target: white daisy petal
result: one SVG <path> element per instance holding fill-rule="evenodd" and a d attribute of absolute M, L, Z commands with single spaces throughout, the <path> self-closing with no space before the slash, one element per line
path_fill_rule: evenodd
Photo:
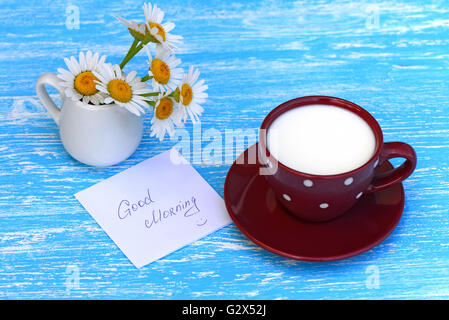
<path fill-rule="evenodd" d="M 98 90 L 102 92 L 107 94 L 108 92 L 106 88 L 100 85 L 98 85 L 96 86 L 97 90 Z"/>
<path fill-rule="evenodd" d="M 81 51 L 79 54 L 79 59 L 80 71 L 82 72 L 88 69 L 86 62 L 86 60 L 83 52 Z"/>
<path fill-rule="evenodd" d="M 97 58 L 96 61 L 92 55 L 92 53 L 89 49 L 89 51 L 87 51 L 85 59 L 86 59 L 87 68 L 90 70 L 94 69 L 95 65 L 98 61 L 98 52 L 96 53 L 95 54 Z"/>
<path fill-rule="evenodd" d="M 146 113 L 145 112 L 145 110 L 137 103 L 133 101 L 129 102 L 129 104 L 133 106 L 136 109 L 142 114 Z"/>
<path fill-rule="evenodd" d="M 107 56 L 105 55 L 103 55 L 98 62 L 98 64 L 104 64 L 105 60 Z"/>
<path fill-rule="evenodd" d="M 129 111 L 137 116 L 140 116 L 140 114 L 139 110 L 135 108 L 135 107 L 130 104 L 124 104 L 123 107 Z"/>
<path fill-rule="evenodd" d="M 74 56 L 72 56 L 70 60 L 72 65 L 73 71 L 74 69 L 74 74 L 79 75 L 77 74 L 81 73 L 80 64 L 79 66 L 78 60 L 77 62 Z"/>
<path fill-rule="evenodd" d="M 130 82 L 135 79 L 136 75 L 137 75 L 137 71 L 131 71 L 126 77 L 125 81 L 128 82 Z"/>
<path fill-rule="evenodd" d="M 122 73 L 121 69 L 119 65 L 115 64 L 114 66 L 113 64 L 113 72 L 115 76 L 117 79 L 121 79 L 122 77 Z"/>
<path fill-rule="evenodd" d="M 90 97 L 90 103 L 91 101 L 94 105 L 98 105 L 99 104 L 99 100 L 97 96 L 98 95 L 94 95 Z"/>
<path fill-rule="evenodd" d="M 69 69 L 72 74 L 76 75 L 79 73 L 76 73 L 76 69 L 73 67 L 72 63 L 68 58 L 64 58 L 65 63 L 66 65 Z"/>
<path fill-rule="evenodd" d="M 105 98 L 104 101 L 106 104 L 109 104 L 113 102 L 113 99 L 112 98 L 108 96 L 108 97 Z"/>
<path fill-rule="evenodd" d="M 100 83 L 104 83 L 107 82 L 105 77 L 101 73 L 96 71 L 97 70 L 93 70 L 92 73 L 97 77 L 100 82 Z"/>
<path fill-rule="evenodd" d="M 173 30 L 175 28 L 175 24 L 171 22 L 166 23 L 162 24 L 162 28 L 163 27 L 165 32 L 169 32 Z"/>

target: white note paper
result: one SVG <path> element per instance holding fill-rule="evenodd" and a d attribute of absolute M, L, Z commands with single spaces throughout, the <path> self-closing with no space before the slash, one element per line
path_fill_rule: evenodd
<path fill-rule="evenodd" d="M 135 266 L 139 268 L 207 235 L 229 224 L 231 220 L 228 214 L 223 200 L 216 192 L 200 175 L 175 149 L 171 149 L 136 165 L 74 195 L 90 214 Z"/>

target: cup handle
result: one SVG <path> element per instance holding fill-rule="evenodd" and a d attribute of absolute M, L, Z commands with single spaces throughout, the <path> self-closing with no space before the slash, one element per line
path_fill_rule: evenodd
<path fill-rule="evenodd" d="M 37 81 L 36 86 L 36 92 L 38 97 L 44 106 L 57 124 L 59 125 L 59 120 L 61 111 L 50 97 L 44 85 L 49 85 L 57 89 L 63 101 L 65 97 L 64 88 L 59 85 L 60 79 L 53 73 L 46 73 L 41 76 Z"/>
<path fill-rule="evenodd" d="M 371 193 L 385 189 L 408 178 L 414 170 L 416 166 L 417 160 L 415 151 L 410 145 L 400 142 L 389 142 L 383 144 L 379 159 L 378 166 L 383 164 L 386 160 L 397 157 L 406 158 L 405 162 L 398 167 L 387 172 L 375 175 L 371 184 L 365 193 Z"/>

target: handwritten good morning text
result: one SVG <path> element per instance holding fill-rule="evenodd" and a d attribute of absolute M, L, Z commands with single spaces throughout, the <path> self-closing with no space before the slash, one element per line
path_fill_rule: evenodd
<path fill-rule="evenodd" d="M 200 212 L 197 202 L 197 199 L 193 196 L 186 200 L 181 200 L 176 203 L 176 205 L 166 208 L 155 208 L 151 209 L 152 206 L 156 201 L 152 199 L 149 188 L 144 197 L 140 200 L 133 202 L 126 199 L 120 201 L 117 211 L 117 215 L 120 220 L 122 220 L 132 216 L 140 211 L 144 213 L 148 213 L 148 209 L 152 210 L 149 218 L 145 219 L 144 223 L 146 228 L 150 229 L 157 224 L 160 224 L 169 219 L 177 216 L 190 217 Z"/>

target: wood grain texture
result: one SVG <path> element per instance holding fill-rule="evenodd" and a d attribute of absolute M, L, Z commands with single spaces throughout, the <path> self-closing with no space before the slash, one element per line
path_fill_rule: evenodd
<path fill-rule="evenodd" d="M 39 75 L 64 67 L 63 58 L 90 49 L 107 55 L 110 62 L 119 63 L 129 47 L 131 40 L 127 32 L 112 15 L 118 13 L 129 19 L 142 20 L 141 1 L 1 1 L 0 6 L 0 268 L 0 299 L 30 298 L 161 299 L 203 298 L 208 299 L 447 299 L 449 295 L 449 224 L 447 207 L 449 203 L 449 70 L 449 12 L 446 1 L 334 1 L 328 0 L 284 2 L 273 1 L 161 1 L 157 3 L 166 13 L 166 18 L 176 23 L 175 33 L 183 36 L 185 44 L 178 54 L 185 66 L 198 65 L 209 87 L 209 97 L 202 120 L 202 131 L 212 128 L 224 133 L 226 128 L 257 128 L 267 112 L 282 102 L 300 96 L 316 94 L 331 95 L 347 99 L 364 107 L 376 117 L 384 130 L 386 141 L 404 141 L 414 146 L 418 156 L 418 168 L 405 183 L 406 203 L 403 217 L 393 234 L 382 244 L 366 253 L 343 261 L 324 263 L 309 263 L 290 260 L 267 252 L 246 239 L 233 224 L 139 270 L 132 265 L 72 195 L 77 192 L 171 147 L 175 142 L 160 143 L 149 137 L 149 119 L 147 115 L 144 139 L 135 154 L 128 160 L 112 168 L 98 169 L 85 166 L 72 159 L 64 150 L 59 139 L 57 126 L 48 116 L 35 95 L 34 85 Z M 194 164 L 198 171 L 222 196 L 224 180 L 230 163 L 218 165 Z M 80 29 L 66 28 L 66 9 L 71 4 L 80 9 Z M 126 68 L 144 71 L 147 59 L 140 54 Z M 75 272 L 79 272 L 79 285 L 66 285 Z M 376 273 L 379 281 L 377 288 L 369 283 Z"/>

